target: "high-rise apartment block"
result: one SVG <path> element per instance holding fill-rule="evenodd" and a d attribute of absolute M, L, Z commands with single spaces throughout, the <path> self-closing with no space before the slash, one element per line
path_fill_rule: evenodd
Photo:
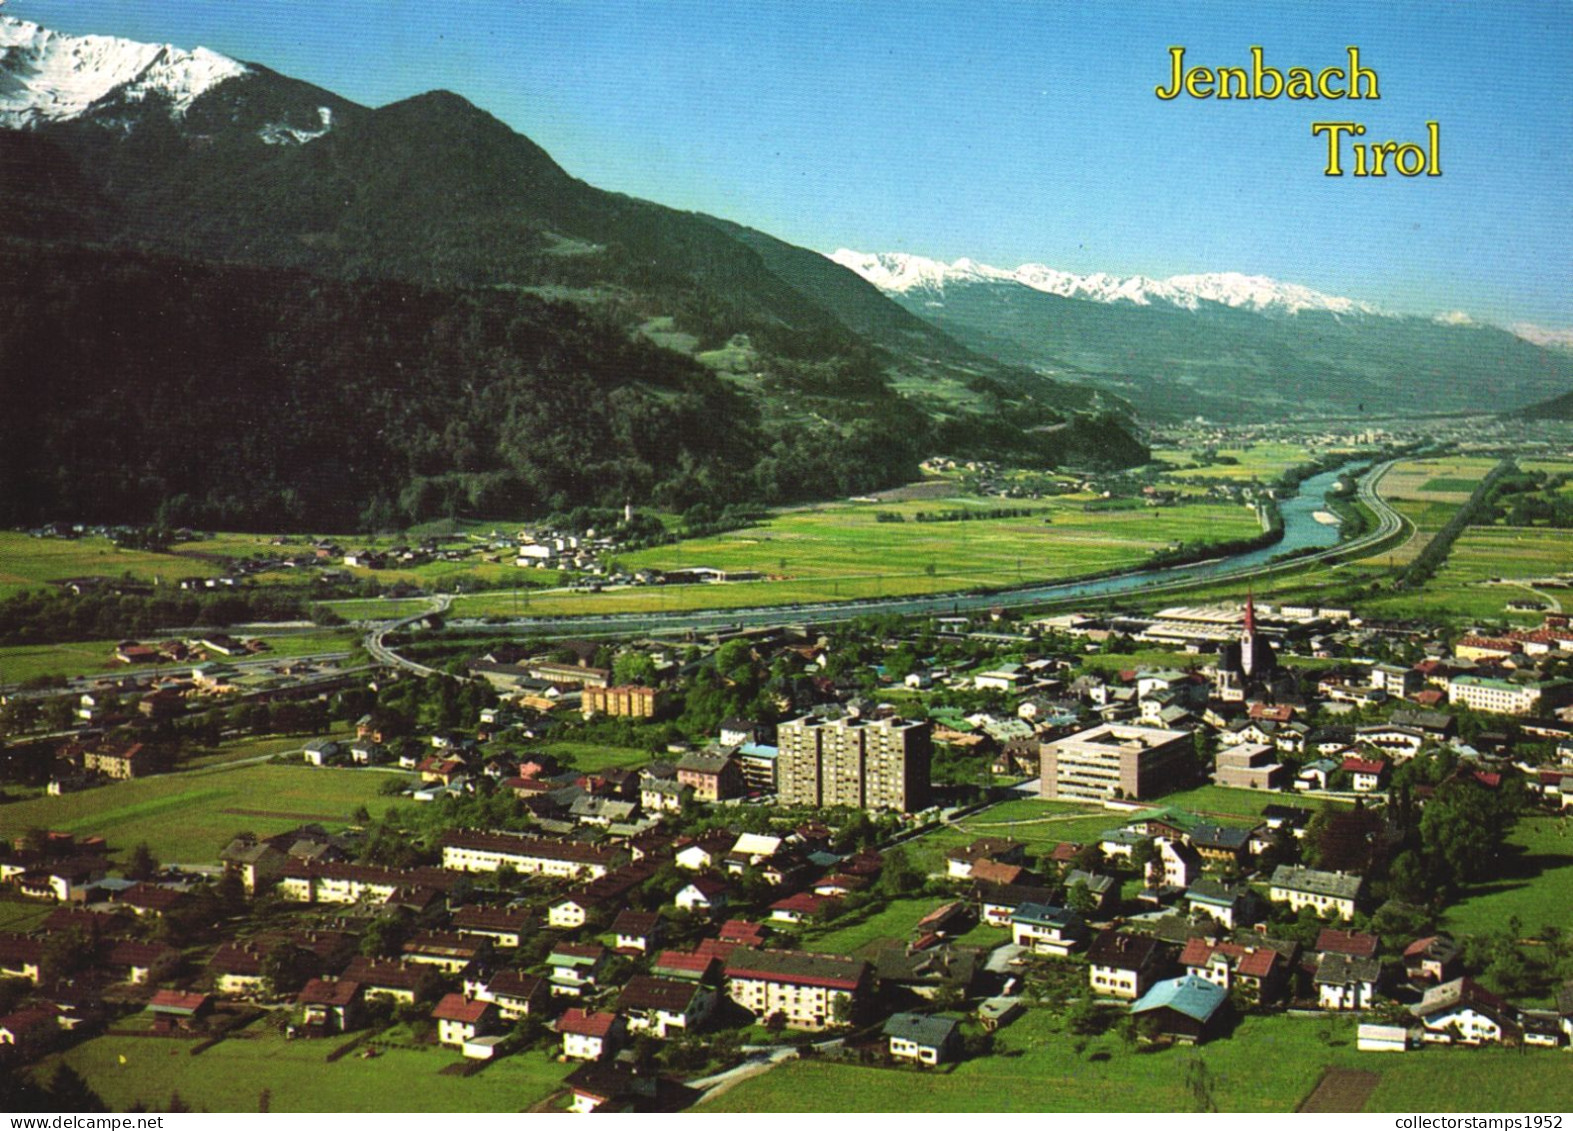
<path fill-rule="evenodd" d="M 929 804 L 932 743 L 930 724 L 899 719 L 846 718 L 830 720 L 806 717 L 779 724 L 777 765 L 778 799 L 782 804 L 819 807 L 844 806 L 867 809 L 921 810 Z"/>

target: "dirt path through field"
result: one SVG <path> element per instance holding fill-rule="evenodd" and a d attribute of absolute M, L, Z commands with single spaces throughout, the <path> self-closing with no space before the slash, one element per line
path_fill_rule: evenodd
<path fill-rule="evenodd" d="M 1296 1111 L 1304 1113 L 1358 1113 L 1363 1111 L 1366 1103 L 1380 1082 L 1381 1074 L 1377 1071 L 1331 1067 L 1325 1071 L 1319 1083 Z"/>

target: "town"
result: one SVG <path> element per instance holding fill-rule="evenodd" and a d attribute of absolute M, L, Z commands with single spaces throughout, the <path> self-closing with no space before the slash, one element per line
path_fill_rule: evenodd
<path fill-rule="evenodd" d="M 333 671 L 331 685 L 269 696 L 214 663 L 255 649 L 227 634 L 190 642 L 154 683 L 109 706 L 108 724 L 49 746 L 48 794 L 97 799 L 103 823 L 15 829 L 0 862 L 9 930 L 0 935 L 0 1055 L 17 1065 L 69 1065 L 36 1085 L 105 1090 L 105 1102 L 178 1110 L 204 1094 L 201 1078 L 246 1050 L 277 1046 L 292 1068 L 247 1079 L 255 1104 L 291 1096 L 289 1073 L 374 1078 L 437 1071 L 477 1102 L 614 1110 L 777 1105 L 799 1070 L 880 1073 L 938 1073 L 1009 1054 L 1021 1034 L 1053 1033 L 1064 1056 L 1102 1039 L 1133 1051 L 1248 1044 L 1259 1031 L 1348 1018 L 1359 1059 L 1482 1055 L 1479 1046 L 1567 1048 L 1573 1039 L 1573 938 L 1534 892 L 1536 847 L 1565 838 L 1573 781 L 1573 629 L 1560 612 L 1522 628 L 1450 632 L 1364 619 L 1349 608 L 1264 601 L 1247 592 L 1235 600 L 1124 612 L 879 617 L 661 638 L 497 642 L 425 677 L 381 666 Z M 294 822 L 285 798 L 201 813 L 169 808 L 164 820 L 214 832 L 175 859 L 155 835 L 123 843 L 118 815 L 158 801 L 115 802 L 106 795 L 208 772 L 181 764 L 180 738 L 195 716 L 220 734 L 317 731 L 244 770 L 366 798 L 348 820 Z M 195 1056 L 135 1084 L 93 1070 L 109 1056 L 146 1059 L 160 1043 Z M 1209 1111 L 1225 1083 L 1191 1080 L 1188 1102 Z M 438 637 L 417 625 L 387 638 L 391 650 Z M 106 721 L 87 692 L 80 718 Z M 1352 1069 L 1328 1067 L 1324 1089 Z M 128 668 L 148 659 L 125 644 Z"/>

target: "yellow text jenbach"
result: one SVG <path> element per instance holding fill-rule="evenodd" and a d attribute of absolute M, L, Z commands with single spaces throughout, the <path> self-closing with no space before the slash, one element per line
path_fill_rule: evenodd
<path fill-rule="evenodd" d="M 1303 67 L 1290 67 L 1286 73 L 1263 64 L 1263 49 L 1259 46 L 1250 46 L 1251 67 L 1185 67 L 1185 47 L 1175 46 L 1169 49 L 1172 72 L 1167 86 L 1154 87 L 1159 100 L 1173 100 L 1183 93 L 1198 99 L 1215 98 L 1221 100 L 1287 98 L 1293 100 L 1338 99 L 1379 99 L 1378 76 L 1372 68 L 1361 66 L 1359 49 L 1354 46 L 1347 47 L 1347 67 L 1328 67 L 1316 72 Z"/>

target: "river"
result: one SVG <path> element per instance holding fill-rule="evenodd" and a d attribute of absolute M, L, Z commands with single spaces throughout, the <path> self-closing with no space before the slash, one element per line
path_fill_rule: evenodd
<path fill-rule="evenodd" d="M 928 615 L 971 611 L 998 606 L 1017 607 L 1043 604 L 1078 597 L 1099 597 L 1129 593 L 1182 580 L 1192 581 L 1235 576 L 1263 566 L 1289 552 L 1327 550 L 1339 542 L 1340 526 L 1317 521 L 1313 513 L 1325 509 L 1325 496 L 1339 478 L 1365 463 L 1359 460 L 1303 480 L 1294 496 L 1279 503 L 1284 537 L 1270 546 L 1211 561 L 1129 572 L 1097 579 L 1054 583 L 978 593 L 942 594 L 783 606 L 657 614 L 580 615 L 567 617 L 523 618 L 507 622 L 510 629 L 550 636 L 683 630 L 707 631 L 729 626 L 756 626 L 807 621 L 824 622 L 875 614 Z"/>

